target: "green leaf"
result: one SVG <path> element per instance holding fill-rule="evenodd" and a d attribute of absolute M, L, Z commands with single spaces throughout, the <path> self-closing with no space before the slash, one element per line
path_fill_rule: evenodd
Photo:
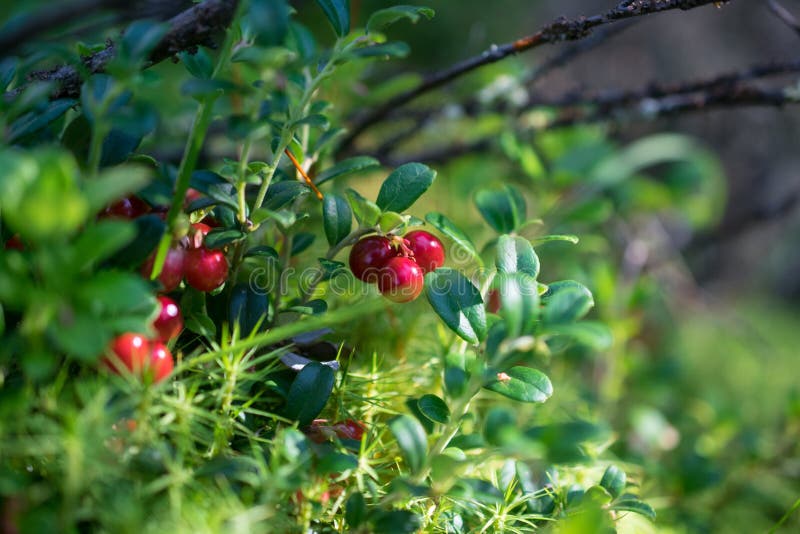
<path fill-rule="evenodd" d="M 75 262 L 73 266 L 75 272 L 79 272 L 93 263 L 104 260 L 133 240 L 136 236 L 136 227 L 128 221 L 112 220 L 105 220 L 87 228 L 79 235 L 74 244 L 72 251 Z"/>
<path fill-rule="evenodd" d="M 489 225 L 499 233 L 509 233 L 515 231 L 526 219 L 526 205 L 524 199 L 517 189 L 506 184 L 502 189 L 486 189 L 478 191 L 475 196 L 475 202 L 480 212 Z"/>
<path fill-rule="evenodd" d="M 296 180 L 288 180 L 272 183 L 268 188 L 262 208 L 272 211 L 276 211 L 292 202 L 297 198 L 310 192 L 310 188 L 306 185 Z"/>
<path fill-rule="evenodd" d="M 544 334 L 554 334 L 568 337 L 578 343 L 586 346 L 598 351 L 607 350 L 613 345 L 613 336 L 608 327 L 602 323 L 591 321 L 581 321 L 573 323 L 548 325 L 542 332 Z"/>
<path fill-rule="evenodd" d="M 242 18 L 242 29 L 246 40 L 252 39 L 258 46 L 271 46 L 283 44 L 288 32 L 289 18 L 289 9 L 286 0 L 251 0 L 248 4 L 249 9 Z"/>
<path fill-rule="evenodd" d="M 451 251 L 450 256 L 457 258 L 461 255 L 460 252 L 464 252 L 474 260 L 481 266 L 483 265 L 480 255 L 471 239 L 451 221 L 445 215 L 435 212 L 431 212 L 425 215 L 425 220 L 437 229 L 443 234 L 455 242 L 459 249 L 458 251 Z"/>
<path fill-rule="evenodd" d="M 427 418 L 436 423 L 446 424 L 450 418 L 450 411 L 447 405 L 442 399 L 435 395 L 427 394 L 421 397 L 417 402 L 417 406 L 420 412 Z"/>
<path fill-rule="evenodd" d="M 92 211 L 99 211 L 108 204 L 142 188 L 148 183 L 151 177 L 151 170 L 141 165 L 133 165 L 116 166 L 103 170 L 97 178 L 85 182 L 84 193 Z"/>
<path fill-rule="evenodd" d="M 536 244 L 542 244 L 551 242 L 556 241 L 568 242 L 573 244 L 577 244 L 579 242 L 579 238 L 577 236 L 569 234 L 562 235 L 555 234 L 549 235 L 536 237 L 531 239 L 532 242 Z"/>
<path fill-rule="evenodd" d="M 50 337 L 54 339 L 59 347 L 73 357 L 86 362 L 93 362 L 102 354 L 111 340 L 113 333 L 105 323 L 88 314 L 79 313 L 67 319 L 62 318 L 48 330 Z"/>
<path fill-rule="evenodd" d="M 145 20 L 140 20 L 134 22 L 127 26 L 121 40 L 119 50 L 120 56 L 132 62 L 140 62 L 145 60 L 150 53 L 158 44 L 169 29 L 169 25 Z"/>
<path fill-rule="evenodd" d="M 456 353 L 448 353 L 445 358 L 444 381 L 447 392 L 451 398 L 457 398 L 463 394 L 469 379 L 469 375 L 467 371 L 466 358 L 464 354 Z"/>
<path fill-rule="evenodd" d="M 494 288 L 498 291 L 501 304 L 499 313 L 505 320 L 507 329 L 506 336 L 512 338 L 528 333 L 539 314 L 539 299 L 538 286 L 534 278 L 523 272 L 498 273 L 493 283 Z"/>
<path fill-rule="evenodd" d="M 349 0 L 317 0 L 317 2 L 323 10 L 337 35 L 342 37 L 350 32 L 350 4 Z"/>
<path fill-rule="evenodd" d="M 362 494 L 358 492 L 354 492 L 348 499 L 345 508 L 345 519 L 348 525 L 351 529 L 355 529 L 361 525 L 367 517 L 368 510 L 367 509 L 365 500 Z"/>
<path fill-rule="evenodd" d="M 417 163 L 408 163 L 399 167 L 386 178 L 380 189 L 376 202 L 379 208 L 384 211 L 393 211 L 401 213 L 410 207 L 431 185 L 435 179 L 436 173 L 425 165 Z"/>
<path fill-rule="evenodd" d="M 297 420 L 300 426 L 307 426 L 321 412 L 328 400 L 333 389 L 335 378 L 335 373 L 333 369 L 318 362 L 313 362 L 306 365 L 297 375 L 289 390 L 285 412 L 286 417 Z"/>
<path fill-rule="evenodd" d="M 7 138 L 7 143 L 11 145 L 31 134 L 38 132 L 63 115 L 67 110 L 76 105 L 77 101 L 72 99 L 59 99 L 50 102 L 44 110 L 27 113 L 21 116 L 8 127 Z"/>
<path fill-rule="evenodd" d="M 567 286 L 560 289 L 547 298 L 543 316 L 544 323 L 548 326 L 569 323 L 576 321 L 585 315 L 593 307 L 594 303 L 590 293 L 589 296 L 583 289 L 571 286 Z"/>
<path fill-rule="evenodd" d="M 295 234 L 293 241 L 292 239 L 291 257 L 299 254 L 310 247 L 313 243 L 316 237 L 315 234 L 308 232 L 302 232 Z"/>
<path fill-rule="evenodd" d="M 462 273 L 450 268 L 441 268 L 426 274 L 425 279 L 425 289 L 427 298 L 434 310 L 449 328 L 455 332 L 463 339 L 473 344 L 477 344 L 485 338 L 487 333 L 486 315 L 480 292 Z"/>
<path fill-rule="evenodd" d="M 353 189 L 348 189 L 346 192 L 348 202 L 357 221 L 363 226 L 372 226 L 376 225 L 379 219 L 381 212 L 380 208 L 374 203 L 366 199 Z"/>
<path fill-rule="evenodd" d="M 397 442 L 399 447 L 406 462 L 412 472 L 417 472 L 424 464 L 427 453 L 427 437 L 424 428 L 415 418 L 408 415 L 400 415 L 390 421 L 388 425 Z"/>
<path fill-rule="evenodd" d="M 404 534 L 413 534 L 419 531 L 422 523 L 418 515 L 410 511 L 404 510 L 392 510 L 390 511 L 377 511 L 371 518 L 372 527 L 371 532 L 381 533 Z"/>
<path fill-rule="evenodd" d="M 398 41 L 378 44 L 355 49 L 349 53 L 354 58 L 366 58 L 377 57 L 386 59 L 395 58 L 401 58 L 406 57 L 410 52 L 410 46 L 404 42 Z"/>
<path fill-rule="evenodd" d="M 147 316 L 153 314 L 156 308 L 156 301 L 150 290 L 148 283 L 141 277 L 131 273 L 112 271 L 101 271 L 96 273 L 89 279 L 81 283 L 76 289 L 76 297 L 86 310 L 90 310 L 94 316 L 101 317 L 105 315 L 132 314 Z"/>
<path fill-rule="evenodd" d="M 336 194 L 329 194 L 324 197 L 323 204 L 323 223 L 326 237 L 331 248 L 336 245 L 349 235 L 352 224 L 352 211 L 346 199 Z"/>
<path fill-rule="evenodd" d="M 656 514 L 654 510 L 651 506 L 632 495 L 627 494 L 622 496 L 610 506 L 610 510 L 621 511 L 626 511 L 640 514 L 653 520 L 656 518 Z"/>
<path fill-rule="evenodd" d="M 231 292 L 229 308 L 229 320 L 231 324 L 239 323 L 240 329 L 240 335 L 245 338 L 252 333 L 258 325 L 258 332 L 266 330 L 272 314 L 268 293 L 257 289 L 253 284 L 237 284 Z"/>
<path fill-rule="evenodd" d="M 403 19 L 407 19 L 416 24 L 422 16 L 430 20 L 435 14 L 434 10 L 426 7 L 403 5 L 399 5 L 377 11 L 372 14 L 368 20 L 366 27 L 367 33 L 372 33 L 377 31 L 381 31 L 385 27 Z"/>
<path fill-rule="evenodd" d="M 516 366 L 503 373 L 498 373 L 497 378 L 484 386 L 485 388 L 521 402 L 536 403 L 545 402 L 553 393 L 552 385 L 549 379 L 544 373 L 529 367 Z"/>
<path fill-rule="evenodd" d="M 147 215 L 139 217 L 133 221 L 136 231 L 136 236 L 134 240 L 119 250 L 108 260 L 113 266 L 130 268 L 139 266 L 150 254 L 158 244 L 166 229 L 166 223 L 155 215 Z"/>
<path fill-rule="evenodd" d="M 260 257 L 268 259 L 277 261 L 279 258 L 279 254 L 273 247 L 267 246 L 257 246 L 247 250 L 244 255 L 246 257 Z"/>
<path fill-rule="evenodd" d="M 608 491 L 611 496 L 615 498 L 621 494 L 626 485 L 626 473 L 614 465 L 610 465 L 604 473 L 599 484 Z"/>
<path fill-rule="evenodd" d="M 499 239 L 497 244 L 496 259 L 496 265 L 499 273 L 509 273 L 522 272 L 530 276 L 534 279 L 538 277 L 540 266 L 539 260 L 531 244 L 525 239 L 521 237 L 502 235 Z"/>
<path fill-rule="evenodd" d="M 327 117 L 321 114 L 312 114 L 297 120 L 292 123 L 293 128 L 298 126 L 307 125 L 324 129 L 327 129 L 330 123 Z"/>
<path fill-rule="evenodd" d="M 210 79 L 213 73 L 213 62 L 210 56 L 204 47 L 198 47 L 194 53 L 186 52 L 179 52 L 178 56 L 191 75 L 197 78 L 204 79 Z"/>
<path fill-rule="evenodd" d="M 338 452 L 330 452 L 319 460 L 315 470 L 317 474 L 322 475 L 332 474 L 354 469 L 358 468 L 358 460 L 354 455 Z"/>
<path fill-rule="evenodd" d="M 379 167 L 380 163 L 377 159 L 367 156 L 358 156 L 343 160 L 332 166 L 320 173 L 315 178 L 315 184 L 318 186 L 330 180 L 346 175 L 368 169 Z"/>
<path fill-rule="evenodd" d="M 518 434 L 516 418 L 516 414 L 512 409 L 505 407 L 495 407 L 488 412 L 485 419 L 483 430 L 483 436 L 487 443 L 498 446 L 508 443 L 516 438 Z"/>
<path fill-rule="evenodd" d="M 204 237 L 203 242 L 204 246 L 210 249 L 220 248 L 228 244 L 239 241 L 246 238 L 247 234 L 237 229 L 225 228 L 214 228 Z"/>

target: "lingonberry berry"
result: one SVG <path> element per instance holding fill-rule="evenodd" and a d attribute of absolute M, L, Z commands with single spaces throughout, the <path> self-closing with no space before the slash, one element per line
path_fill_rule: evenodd
<path fill-rule="evenodd" d="M 363 423 L 350 419 L 345 420 L 345 421 L 333 424 L 333 429 L 338 437 L 341 439 L 348 439 L 357 441 L 361 440 L 366 429 Z"/>
<path fill-rule="evenodd" d="M 364 238 L 359 241 L 352 247 L 349 258 L 350 269 L 357 278 L 365 282 L 373 283 L 378 281 L 380 271 L 389 260 L 397 256 L 397 250 L 391 245 L 391 241 L 387 237 L 373 235 Z"/>
<path fill-rule="evenodd" d="M 188 247 L 191 249 L 202 248 L 205 237 L 211 229 L 210 226 L 202 222 L 198 222 L 192 224 L 189 230 L 188 237 Z"/>
<path fill-rule="evenodd" d="M 187 283 L 192 287 L 203 292 L 210 292 L 219 287 L 226 281 L 228 274 L 228 262 L 221 250 L 211 250 L 204 248 L 190 249 L 186 252 L 185 269 L 184 273 Z"/>
<path fill-rule="evenodd" d="M 380 293 L 390 300 L 400 303 L 408 302 L 417 298 L 423 289 L 424 277 L 422 270 L 416 262 L 406 257 L 394 257 L 389 260 L 380 271 L 377 283 Z"/>
<path fill-rule="evenodd" d="M 129 196 L 121 199 L 106 207 L 99 215 L 100 218 L 116 218 L 133 219 L 150 212 L 150 206 L 136 196 Z"/>
<path fill-rule="evenodd" d="M 162 285 L 165 292 L 170 292 L 175 290 L 179 285 L 184 276 L 185 264 L 185 251 L 181 248 L 171 248 L 168 252 L 161 272 L 158 277 L 158 279 Z M 150 279 L 154 265 L 155 255 L 153 253 L 143 265 L 141 271 L 142 275 Z"/>
<path fill-rule="evenodd" d="M 106 357 L 103 361 L 104 365 L 116 374 L 122 374 L 125 369 L 140 377 L 143 369 L 147 364 L 151 351 L 151 344 L 144 335 L 135 333 L 125 333 L 116 337 L 111 344 L 111 349 L 115 357 Z"/>
<path fill-rule="evenodd" d="M 445 256 L 445 251 L 442 242 L 435 236 L 428 232 L 421 230 L 417 230 L 408 233 L 403 237 L 407 245 L 413 253 L 414 259 L 423 271 L 423 274 L 434 270 L 444 264 Z"/>
<path fill-rule="evenodd" d="M 154 321 L 153 325 L 158 337 L 161 341 L 166 342 L 175 337 L 179 334 L 183 327 L 183 319 L 179 308 L 176 302 L 170 298 L 165 296 L 158 296 L 159 305 L 160 305 L 158 317 Z"/>
<path fill-rule="evenodd" d="M 174 366 L 173 358 L 171 353 L 165 345 L 159 341 L 153 343 L 149 359 L 149 368 L 148 372 L 152 373 L 152 380 L 157 383 L 165 379 L 172 373 Z"/>
<path fill-rule="evenodd" d="M 14 235 L 5 242 L 4 248 L 7 250 L 16 249 L 14 250 L 24 251 L 25 247 L 24 243 L 20 239 L 18 235 Z"/>

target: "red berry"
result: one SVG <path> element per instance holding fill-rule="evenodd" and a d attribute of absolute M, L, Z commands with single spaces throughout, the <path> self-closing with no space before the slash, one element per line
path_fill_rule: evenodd
<path fill-rule="evenodd" d="M 189 188 L 186 192 L 184 199 L 184 206 L 187 207 L 193 202 L 203 197 L 203 193 L 193 188 Z"/>
<path fill-rule="evenodd" d="M 6 241 L 4 248 L 7 250 L 13 249 L 21 251 L 25 251 L 25 245 L 16 234 Z"/>
<path fill-rule="evenodd" d="M 185 265 L 186 261 L 186 254 L 184 250 L 180 248 L 171 248 L 168 252 L 161 272 L 158 277 L 163 287 L 165 292 L 170 292 L 175 290 L 179 285 L 184 276 Z M 143 265 L 141 271 L 142 275 L 149 279 L 152 273 L 155 257 L 153 253 Z"/>
<path fill-rule="evenodd" d="M 133 219 L 150 212 L 150 206 L 136 196 L 131 196 L 119 200 L 105 208 L 99 215 L 100 218 L 107 218 L 112 217 L 116 218 Z"/>
<path fill-rule="evenodd" d="M 501 307 L 501 300 L 499 291 L 497 289 L 493 289 L 489 291 L 487 298 L 487 310 L 491 313 L 498 313 Z"/>
<path fill-rule="evenodd" d="M 414 254 L 414 259 L 421 268 L 424 274 L 444 265 L 445 255 L 445 250 L 443 244 L 437 237 L 426 231 L 419 230 L 410 232 L 404 236 L 408 246 Z"/>
<path fill-rule="evenodd" d="M 357 441 L 361 440 L 366 429 L 363 423 L 350 419 L 344 420 L 346 421 L 334 424 L 333 428 L 339 438 L 344 439 L 348 439 Z"/>
<path fill-rule="evenodd" d="M 360 240 L 352 247 L 349 258 L 350 269 L 356 277 L 363 281 L 372 283 L 377 282 L 380 271 L 389 260 L 397 256 L 397 250 L 391 246 L 391 242 L 388 238 L 380 236 L 369 236 Z"/>
<path fill-rule="evenodd" d="M 126 333 L 116 337 L 112 342 L 111 350 L 117 358 L 106 357 L 103 361 L 106 367 L 116 374 L 122 374 L 124 369 L 140 377 L 143 369 L 148 362 L 151 351 L 151 345 L 144 335 L 133 333 Z"/>
<path fill-rule="evenodd" d="M 149 361 L 149 372 L 151 372 L 154 382 L 158 383 L 165 379 L 172 373 L 174 366 L 173 358 L 171 353 L 165 345 L 159 341 L 153 343 Z"/>
<path fill-rule="evenodd" d="M 378 289 L 387 299 L 400 303 L 408 302 L 417 298 L 423 289 L 424 277 L 422 270 L 418 264 L 410 258 L 402 257 L 396 257 L 390 259 L 381 270 L 378 279 Z"/>
<path fill-rule="evenodd" d="M 192 287 L 203 292 L 209 292 L 219 287 L 226 281 L 228 274 L 228 263 L 222 251 L 218 250 L 211 250 L 202 248 L 187 250 L 185 261 L 185 277 L 188 284 Z"/>
<path fill-rule="evenodd" d="M 157 333 L 158 337 L 161 341 L 166 342 L 177 336 L 183 328 L 183 319 L 179 308 L 176 302 L 170 298 L 165 296 L 158 296 L 160 307 L 160 311 L 158 316 L 154 322 L 153 326 Z"/>

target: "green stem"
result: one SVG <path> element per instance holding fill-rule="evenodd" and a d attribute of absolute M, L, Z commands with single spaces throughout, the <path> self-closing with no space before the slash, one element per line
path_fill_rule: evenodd
<path fill-rule="evenodd" d="M 358 227 L 349 234 L 336 245 L 330 248 L 325 257 L 328 260 L 333 260 L 339 252 L 345 248 L 353 245 L 363 236 L 374 231 L 374 227 Z M 311 283 L 307 289 L 303 291 L 302 303 L 307 303 L 317 286 L 321 283 L 324 273 L 324 269 L 319 269 Z"/>
<path fill-rule="evenodd" d="M 788 519 L 796 510 L 800 509 L 800 499 L 798 499 L 793 505 L 781 518 L 773 527 L 769 532 L 769 534 L 774 534 Z"/>

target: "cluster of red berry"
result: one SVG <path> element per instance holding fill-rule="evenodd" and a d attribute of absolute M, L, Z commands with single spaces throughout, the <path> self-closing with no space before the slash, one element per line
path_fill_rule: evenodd
<path fill-rule="evenodd" d="M 445 253 L 444 246 L 438 238 L 426 231 L 419 230 L 410 232 L 402 237 L 392 235 L 382 236 L 374 235 L 363 238 L 352 247 L 349 258 L 350 269 L 356 277 L 365 282 L 377 284 L 379 290 L 386 298 L 399 303 L 410 302 L 418 297 L 424 287 L 424 274 L 444 265 Z"/>
<path fill-rule="evenodd" d="M 113 339 L 110 349 L 113 354 L 104 358 L 103 365 L 113 372 L 122 373 L 125 369 L 136 376 L 143 378 L 148 375 L 156 382 L 166 379 L 172 372 L 174 365 L 173 358 L 165 343 L 178 336 L 183 327 L 183 319 L 177 303 L 166 295 L 159 295 L 159 315 L 151 326 L 156 333 L 156 339 L 148 339 L 145 335 L 137 333 L 125 333 Z M 209 249 L 204 246 L 204 239 L 212 227 L 199 221 L 191 225 L 189 235 L 168 251 L 162 270 L 158 277 L 164 292 L 175 291 L 184 277 L 188 285 L 200 291 L 207 292 L 218 288 L 226 281 L 228 274 L 228 263 L 222 251 Z M 133 219 L 149 213 L 161 214 L 166 212 L 155 210 L 139 198 L 132 196 L 120 200 L 109 206 L 99 216 L 103 218 L 111 217 Z M 142 266 L 141 273 L 150 279 L 155 258 L 153 253 Z M 194 197 L 199 193 L 190 190 Z M 187 202 L 192 199 L 187 193 Z"/>

